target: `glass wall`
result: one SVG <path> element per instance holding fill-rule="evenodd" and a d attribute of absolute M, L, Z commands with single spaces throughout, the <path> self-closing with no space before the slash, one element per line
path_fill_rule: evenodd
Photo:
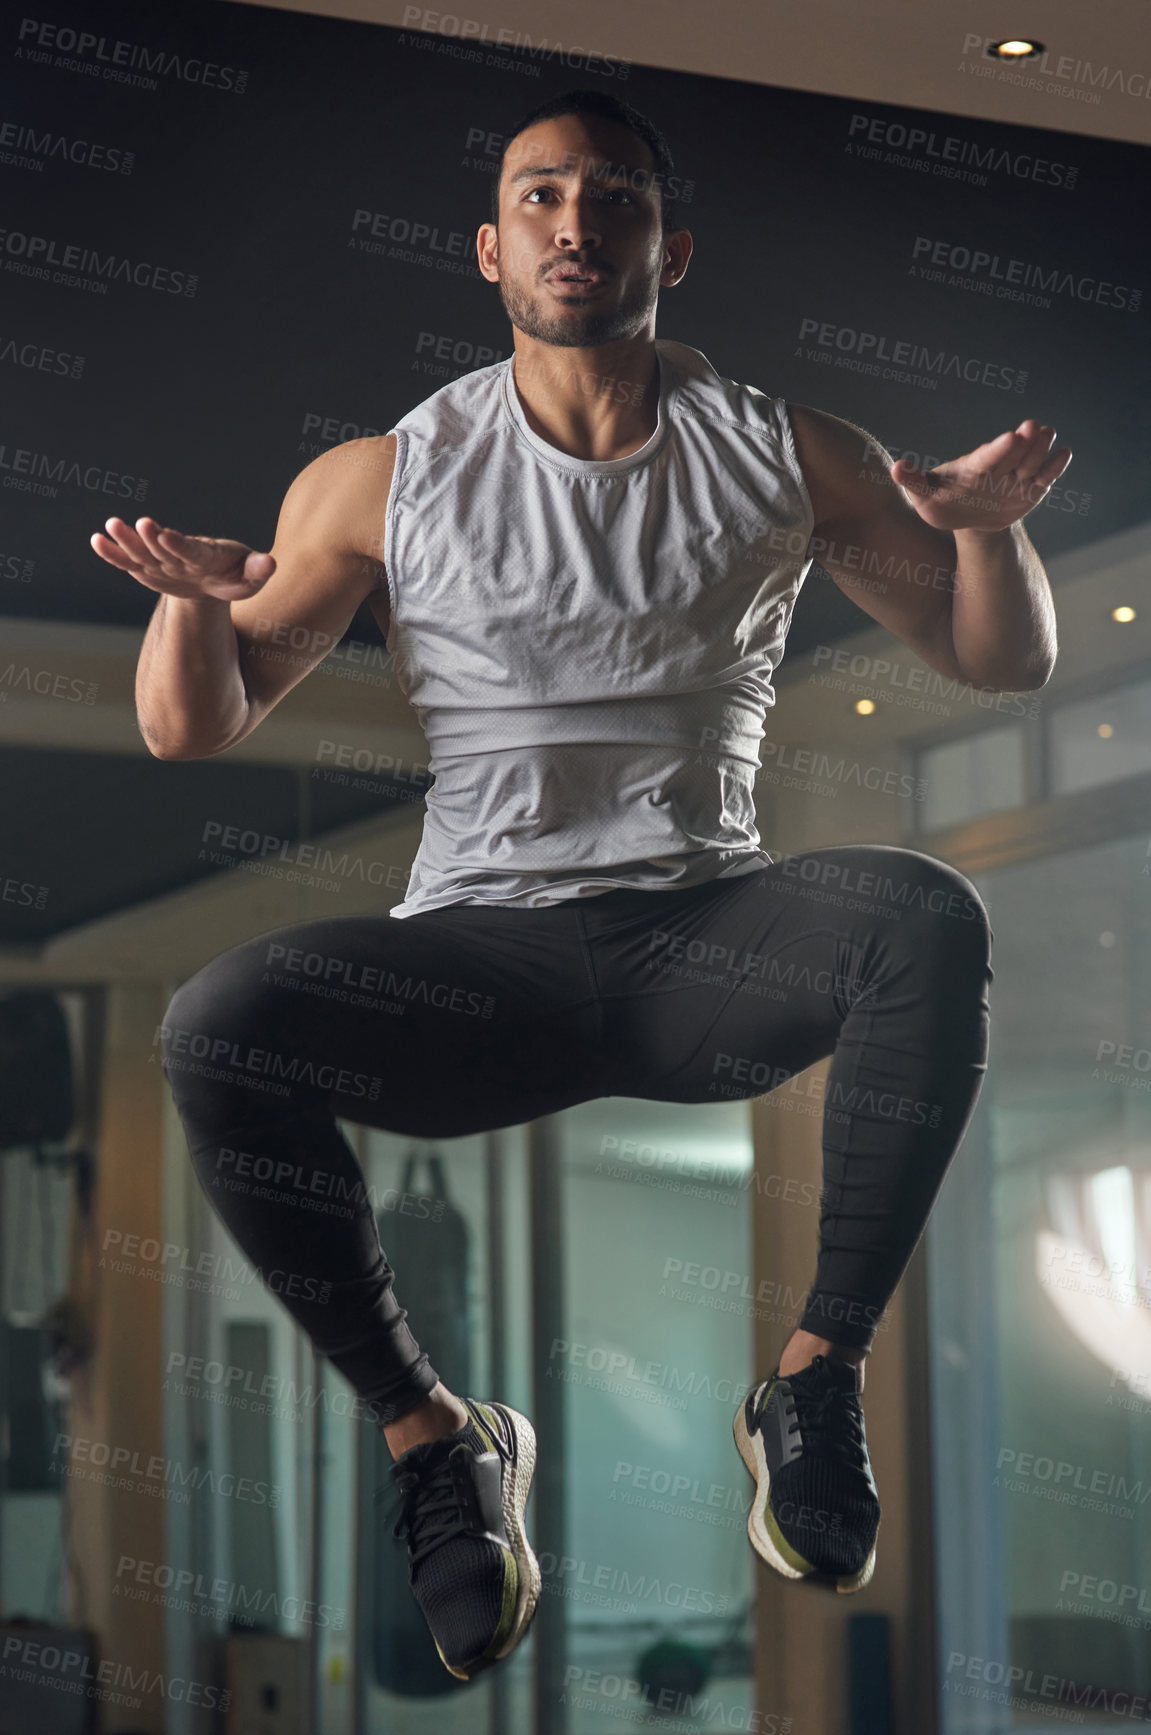
<path fill-rule="evenodd" d="M 942 1732 L 1000 1732 L 1065 1721 L 1098 1730 L 1147 1720 L 1151 1693 L 1151 856 L 1145 836 L 1135 836 L 974 877 L 994 929 L 991 1058 L 978 1113 L 931 1222 L 932 1334 Z"/>
<path fill-rule="evenodd" d="M 543 1577 L 543 1598 L 533 1633 L 507 1664 L 466 1686 L 453 1682 L 436 1656 L 406 1587 L 406 1553 L 390 1537 L 399 1508 L 386 1446 L 374 1425 L 353 1415 L 349 1387 L 329 1368 L 319 1369 L 317 1506 L 293 1543 L 302 1558 L 315 1537 L 314 1568 L 302 1567 L 317 1611 L 312 1627 L 318 1735 L 506 1735 L 582 1735 L 651 1715 L 662 1729 L 753 1726 L 752 1621 L 753 1557 L 745 1531 L 751 1486 L 731 1439 L 731 1416 L 753 1378 L 749 1110 L 744 1102 L 690 1107 L 611 1097 L 553 1117 L 547 1148 L 535 1150 L 530 1128 L 430 1145 L 362 1129 L 345 1128 L 359 1151 L 411 1325 L 447 1384 L 472 1396 L 501 1398 L 534 1419 L 542 1459 L 562 1496 L 543 1536 L 535 1492 L 527 1514 Z M 532 1164 L 552 1162 L 559 1239 L 533 1238 Z M 547 1642 L 550 1661 L 536 1684 L 533 1652 Z"/>

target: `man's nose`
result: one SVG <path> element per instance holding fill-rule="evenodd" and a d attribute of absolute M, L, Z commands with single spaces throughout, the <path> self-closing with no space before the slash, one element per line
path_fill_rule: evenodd
<path fill-rule="evenodd" d="M 578 248 L 602 240 L 602 231 L 599 221 L 600 212 L 596 210 L 587 195 L 569 198 L 557 215 L 557 225 L 555 233 L 557 244 Z"/>

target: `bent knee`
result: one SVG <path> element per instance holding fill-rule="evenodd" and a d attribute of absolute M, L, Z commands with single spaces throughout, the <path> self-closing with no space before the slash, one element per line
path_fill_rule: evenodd
<path fill-rule="evenodd" d="M 973 949 L 989 952 L 994 937 L 988 910 L 978 890 L 970 878 L 952 865 L 917 851 L 903 851 L 914 860 L 908 868 L 905 907 L 909 913 L 921 914 L 925 921 L 937 934 L 956 937 L 957 944 L 970 944 Z"/>
<path fill-rule="evenodd" d="M 230 1049 L 239 1032 L 250 1037 L 263 1021 L 260 1014 L 268 999 L 259 958 L 248 944 L 221 955 L 184 982 L 174 993 L 164 1013 L 159 1033 L 165 1064 L 177 1056 L 212 1061 Z"/>

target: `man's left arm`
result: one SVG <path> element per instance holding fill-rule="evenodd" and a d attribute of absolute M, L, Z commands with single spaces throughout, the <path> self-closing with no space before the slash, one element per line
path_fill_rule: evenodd
<path fill-rule="evenodd" d="M 788 404 L 797 453 L 812 502 L 815 525 L 810 551 L 848 596 L 942 674 L 980 688 L 1001 691 L 1035 690 L 1050 678 L 1058 651 L 1055 612 L 1047 576 L 1022 522 L 1071 462 L 1071 448 L 1053 449 L 1055 429 L 1031 418 L 955 460 L 925 471 L 903 460 L 894 463 L 881 445 L 856 425 L 809 407 Z"/>

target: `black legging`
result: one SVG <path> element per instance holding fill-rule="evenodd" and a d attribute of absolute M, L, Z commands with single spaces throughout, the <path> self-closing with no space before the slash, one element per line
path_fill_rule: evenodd
<path fill-rule="evenodd" d="M 678 891 L 620 890 L 541 908 L 455 905 L 406 918 L 338 917 L 269 932 L 226 953 L 193 977 L 174 995 L 162 1028 L 164 1062 L 202 1186 L 240 1247 L 262 1272 L 278 1271 L 276 1292 L 320 1352 L 333 1362 L 382 1426 L 415 1407 L 438 1379 L 405 1323 L 361 1168 L 336 1123 L 336 1117 L 420 1138 L 447 1138 L 516 1125 L 607 1094 L 689 1104 L 760 1095 L 831 1054 L 823 1122 L 824 1181 L 816 1278 L 799 1324 L 833 1343 L 868 1349 L 968 1126 L 987 1066 L 992 929 L 974 885 L 951 866 L 902 847 L 875 845 L 816 848 L 743 876 Z"/>

